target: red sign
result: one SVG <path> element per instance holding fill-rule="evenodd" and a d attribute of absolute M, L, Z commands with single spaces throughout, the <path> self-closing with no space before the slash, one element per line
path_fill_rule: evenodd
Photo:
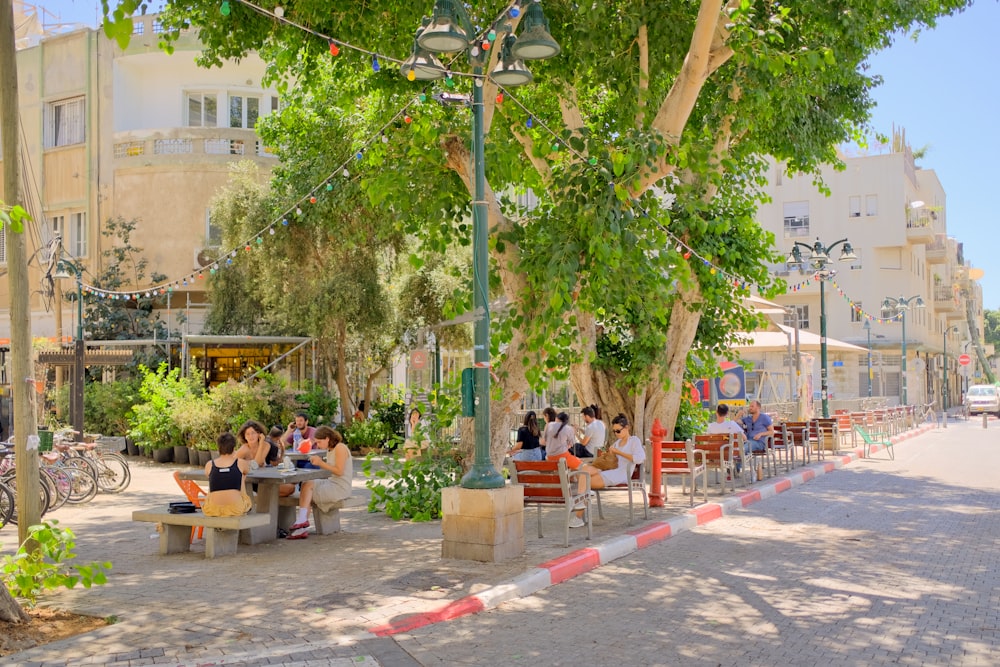
<path fill-rule="evenodd" d="M 959 364 L 963 366 L 968 366 L 971 362 L 971 356 L 967 354 L 963 354 L 958 357 Z"/>
<path fill-rule="evenodd" d="M 419 350 L 413 350 L 410 355 L 410 365 L 412 370 L 421 370 L 426 368 L 428 363 L 428 355 L 426 351 L 417 349 Z"/>

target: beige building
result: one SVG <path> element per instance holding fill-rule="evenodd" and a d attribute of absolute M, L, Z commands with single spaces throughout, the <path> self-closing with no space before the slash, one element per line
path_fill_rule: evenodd
<path fill-rule="evenodd" d="M 818 239 L 826 247 L 847 238 L 858 258 L 839 262 L 842 246 L 834 247 L 828 267 L 837 273 L 824 283 L 827 335 L 868 349 L 872 350 L 872 393 L 895 402 L 902 399 L 901 366 L 903 327 L 896 309 L 883 310 L 883 300 L 921 296 L 926 307 L 917 308 L 913 299 L 906 313 L 907 399 L 912 404 L 942 402 L 945 346 L 947 350 L 950 405 L 960 402 L 966 379 L 958 371 L 957 357 L 965 351 L 976 359 L 969 324 L 980 341 L 983 333 L 982 290 L 974 279 L 982 275 L 965 260 L 961 243 L 948 235 L 946 193 L 933 170 L 917 168 L 908 146 L 899 135 L 896 150 L 887 154 L 846 158 L 843 172 L 826 166 L 820 174 L 830 196 L 819 192 L 810 175 L 789 177 L 779 165 L 772 165 L 767 192 L 772 201 L 760 207 L 758 218 L 763 228 L 775 234 L 777 248 L 787 256 L 797 245 L 804 259 Z M 789 283 L 790 291 L 774 300 L 797 309 L 803 329 L 820 333 L 820 285 L 807 261 L 804 274 L 787 263 L 774 268 Z M 868 396 L 868 354 L 859 358 L 830 358 L 827 368 L 831 400 Z M 817 392 L 821 386 L 818 358 L 812 383 Z M 968 367 L 974 384 L 975 362 Z"/>
<path fill-rule="evenodd" d="M 256 119 L 278 109 L 278 93 L 261 85 L 265 64 L 254 55 L 212 70 L 194 64 L 199 48 L 193 34 L 182 37 L 171 56 L 158 49 L 160 26 L 155 16 L 135 17 L 132 44 L 123 52 L 100 31 L 84 27 L 59 34 L 19 36 L 18 66 L 22 140 L 22 169 L 26 206 L 35 220 L 27 234 L 34 336 L 49 336 L 74 334 L 76 309 L 73 303 L 45 297 L 42 282 L 54 236 L 61 236 L 64 254 L 83 262 L 85 284 L 100 274 L 109 242 L 102 234 L 106 221 L 119 216 L 139 221 L 131 243 L 144 249 L 150 270 L 178 281 L 170 300 L 170 330 L 185 333 L 201 333 L 206 303 L 203 283 L 182 281 L 207 262 L 204 249 L 219 245 L 219 231 L 210 223 L 209 206 L 213 195 L 226 183 L 231 162 L 247 159 L 257 161 L 265 178 L 274 162 L 253 131 Z M 9 337 L 5 237 L 0 235 L 0 339 Z M 63 289 L 75 290 L 75 283 L 66 280 Z M 139 291 L 152 285 L 129 286 Z M 160 316 L 167 319 L 166 302 Z"/>

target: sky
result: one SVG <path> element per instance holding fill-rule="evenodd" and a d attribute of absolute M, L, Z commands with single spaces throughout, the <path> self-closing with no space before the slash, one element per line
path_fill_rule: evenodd
<path fill-rule="evenodd" d="M 985 308 L 1000 309 L 1000 264 L 992 267 L 990 257 L 997 258 L 1000 242 L 993 232 L 998 205 L 991 202 L 1000 192 L 989 156 L 1000 156 L 1000 132 L 997 127 L 1000 93 L 995 72 L 1000 59 L 1000 2 L 996 0 L 977 0 L 973 6 L 957 16 L 942 18 L 935 29 L 921 32 L 917 41 L 900 34 L 889 49 L 871 58 L 872 72 L 882 76 L 885 82 L 873 94 L 878 104 L 873 113 L 873 128 L 890 137 L 893 125 L 904 128 L 913 150 L 927 146 L 927 156 L 917 164 L 935 171 L 946 193 L 948 233 L 964 244 L 965 259 L 986 272 L 982 280 Z M 99 14 L 99 0 L 50 0 L 35 3 L 62 21 L 96 25 Z M 46 22 L 58 20 L 47 16 Z"/>

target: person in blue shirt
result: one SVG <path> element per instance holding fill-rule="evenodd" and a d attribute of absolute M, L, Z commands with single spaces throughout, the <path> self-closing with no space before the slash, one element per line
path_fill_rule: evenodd
<path fill-rule="evenodd" d="M 769 439 L 774 437 L 774 428 L 772 420 L 767 414 L 762 412 L 761 404 L 758 400 L 754 400 L 749 403 L 748 414 L 742 418 L 741 422 L 747 437 L 746 445 L 749 453 L 760 453 L 766 451 Z M 762 470 L 759 464 L 756 470 L 756 479 L 762 479 Z"/>

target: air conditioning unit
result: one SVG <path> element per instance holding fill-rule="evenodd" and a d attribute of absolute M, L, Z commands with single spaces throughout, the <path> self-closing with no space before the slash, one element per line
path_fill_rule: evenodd
<path fill-rule="evenodd" d="M 195 249 L 194 252 L 194 269 L 200 269 L 205 268 L 212 264 L 218 260 L 220 251 L 218 247 L 205 247 L 207 248 Z"/>

